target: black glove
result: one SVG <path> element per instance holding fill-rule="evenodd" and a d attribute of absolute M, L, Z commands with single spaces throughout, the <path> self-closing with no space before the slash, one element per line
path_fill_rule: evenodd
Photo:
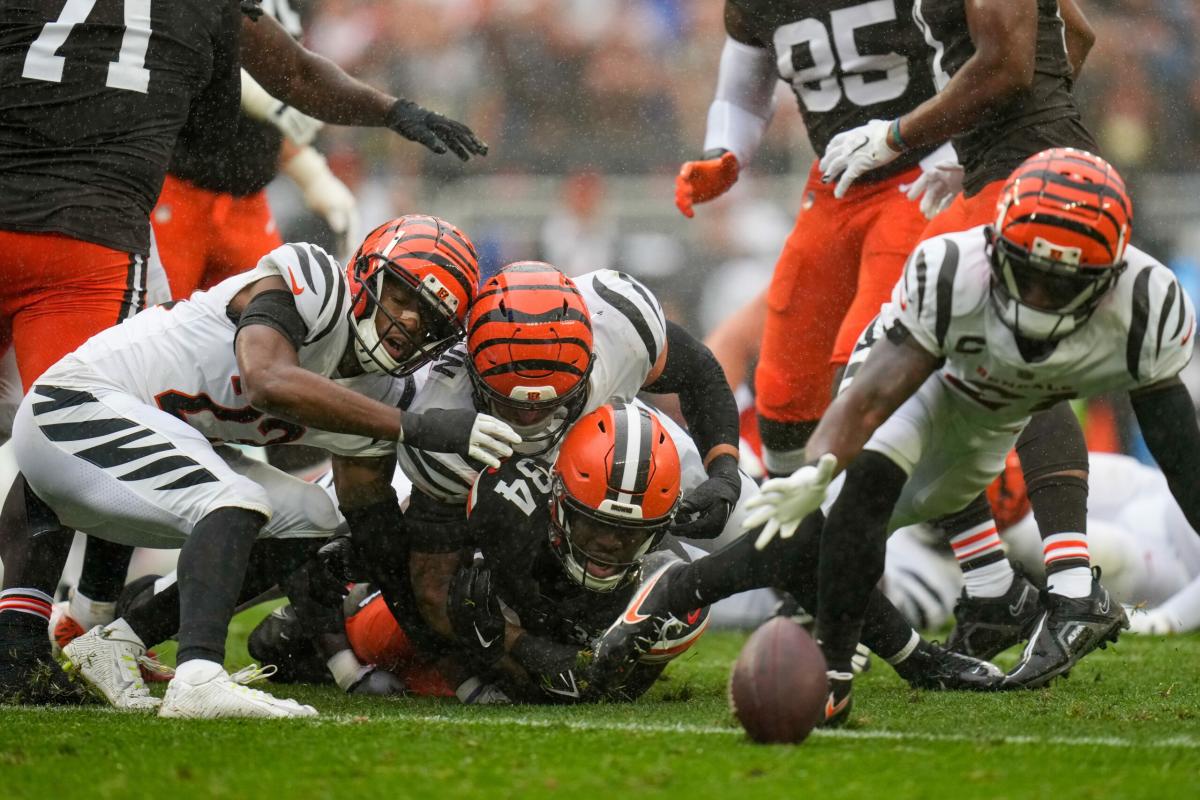
<path fill-rule="evenodd" d="M 731 455 L 720 455 L 710 465 L 708 478 L 684 497 L 676 513 L 670 532 L 678 538 L 711 539 L 721 535 L 741 494 L 741 480 L 736 461 Z"/>
<path fill-rule="evenodd" d="M 333 537 L 317 551 L 317 559 L 331 577 L 342 584 L 365 581 L 369 579 L 367 572 L 358 562 L 354 550 L 353 542 L 350 536 L 340 535 Z"/>
<path fill-rule="evenodd" d="M 371 696 L 405 695 L 406 687 L 403 681 L 391 672 L 375 667 L 371 667 L 356 681 L 346 690 L 348 694 Z"/>
<path fill-rule="evenodd" d="M 487 664 L 493 663 L 505 654 L 504 638 L 506 624 L 493 585 L 491 571 L 485 566 L 473 564 L 459 570 L 451 581 L 447 601 L 447 612 L 453 630 L 460 643 Z"/>
<path fill-rule="evenodd" d="M 464 124 L 423 108 L 409 100 L 399 98 L 387 113 L 385 124 L 390 129 L 410 140 L 418 142 L 437 154 L 444 154 L 449 148 L 463 161 L 468 161 L 471 155 L 487 155 L 488 146 L 474 135 L 470 128 Z"/>
<path fill-rule="evenodd" d="M 557 642 L 525 632 L 515 642 L 512 652 L 513 658 L 528 671 L 539 688 L 552 699 L 559 702 L 575 702 L 594 698 L 594 693 L 590 691 L 587 675 L 592 659 L 591 650 L 581 650 L 577 645 Z"/>
<path fill-rule="evenodd" d="M 402 419 L 402 431 L 399 441 L 405 445 L 420 450 L 443 453 L 451 453 L 494 467 L 499 467 L 500 461 L 512 455 L 514 446 L 522 440 L 506 423 L 485 414 L 480 414 L 470 409 L 431 409 L 423 413 L 406 412 Z"/>

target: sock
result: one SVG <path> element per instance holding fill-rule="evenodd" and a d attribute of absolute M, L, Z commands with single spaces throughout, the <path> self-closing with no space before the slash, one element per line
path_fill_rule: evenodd
<path fill-rule="evenodd" d="M 93 600 L 77 588 L 71 595 L 69 602 L 68 613 L 80 626 L 85 631 L 89 630 L 97 625 L 105 625 L 113 621 L 116 615 L 116 601 L 104 602 Z"/>
<path fill-rule="evenodd" d="M 258 534 L 266 519 L 262 513 L 235 507 L 224 507 L 211 512 L 197 522 L 181 549 L 178 567 L 180 606 L 179 648 L 177 658 L 179 665 L 194 658 L 223 664 L 228 627 L 245 577 L 251 551 Z"/>
<path fill-rule="evenodd" d="M 933 524 L 943 532 L 952 549 L 963 575 L 965 591 L 968 597 L 1000 597 L 1011 587 L 1014 574 L 1005 556 L 990 505 L 985 494 L 981 494 L 961 511 L 941 518 Z"/>
<path fill-rule="evenodd" d="M 124 586 L 134 548 L 130 546 L 107 541 L 93 536 L 87 536 L 81 572 L 76 591 L 96 602 L 115 602 Z M 111 616 L 107 619 L 92 624 L 101 624 L 112 620 Z M 82 622 L 79 617 L 72 613 L 76 620 Z M 84 625 L 85 629 L 91 626 Z"/>
<path fill-rule="evenodd" d="M 180 664 L 176 667 L 174 679 L 193 685 L 201 684 L 213 679 L 224 670 L 223 664 L 209 660 L 196 658 Z"/>
<path fill-rule="evenodd" d="M 1047 574 L 1047 588 L 1050 593 L 1072 598 L 1080 598 L 1088 596 L 1091 592 L 1092 586 L 1092 575 L 1089 567 L 1075 566 Z"/>
<path fill-rule="evenodd" d="M 900 650 L 890 656 L 881 656 L 890 664 L 894 667 L 901 665 L 916 651 L 922 640 L 919 634 L 914 629 L 908 640 Z"/>
<path fill-rule="evenodd" d="M 1083 597 L 1090 593 L 1092 581 L 1088 543 L 1085 534 L 1064 532 L 1043 536 L 1043 554 L 1046 571 L 1047 586 L 1051 592 L 1069 597 Z"/>
<path fill-rule="evenodd" d="M 804 421 L 786 422 L 767 419 L 760 414 L 758 420 L 763 452 L 763 464 L 770 477 L 782 477 L 790 475 L 806 463 L 805 448 L 807 441 L 817 426 L 817 421 Z"/>
<path fill-rule="evenodd" d="M 12 630 L 27 631 L 32 633 L 40 631 L 44 632 L 48 630 L 52 606 L 52 598 L 44 592 L 31 588 L 13 588 L 0 591 L 0 624 Z"/>

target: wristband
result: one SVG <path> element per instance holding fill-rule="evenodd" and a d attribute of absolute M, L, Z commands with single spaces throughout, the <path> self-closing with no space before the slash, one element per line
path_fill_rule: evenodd
<path fill-rule="evenodd" d="M 899 152 L 902 152 L 908 149 L 908 147 L 901 135 L 900 123 L 900 119 L 898 116 L 892 123 L 890 132 L 894 141 L 899 147 Z"/>
<path fill-rule="evenodd" d="M 361 664 L 351 649 L 343 649 L 328 659 L 327 666 L 338 686 L 344 691 L 348 691 L 366 675 L 373 667 Z"/>

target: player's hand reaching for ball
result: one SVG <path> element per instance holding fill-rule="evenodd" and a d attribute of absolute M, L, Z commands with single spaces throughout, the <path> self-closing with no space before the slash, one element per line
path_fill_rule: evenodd
<path fill-rule="evenodd" d="M 788 477 L 772 479 L 763 484 L 759 495 L 748 500 L 745 507 L 750 511 L 742 527 L 747 530 L 764 525 L 755 543 L 756 550 L 763 550 L 777 534 L 783 540 L 791 537 L 805 517 L 820 507 L 836 470 L 837 460 L 834 455 L 826 453 L 814 464 L 805 465 Z"/>
<path fill-rule="evenodd" d="M 409 100 L 399 98 L 387 113 L 386 124 L 388 128 L 410 140 L 418 142 L 435 153 L 442 154 L 450 150 L 463 161 L 467 161 L 472 155 L 483 156 L 488 152 L 488 145 L 478 138 L 469 127 L 462 123 L 426 109 Z"/>

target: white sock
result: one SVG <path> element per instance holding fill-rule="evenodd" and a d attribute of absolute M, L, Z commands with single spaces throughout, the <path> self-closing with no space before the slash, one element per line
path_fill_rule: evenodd
<path fill-rule="evenodd" d="M 201 659 L 192 659 L 178 665 L 175 671 L 175 680 L 180 680 L 191 685 L 197 685 L 210 681 L 224 671 L 223 665 L 212 661 Z"/>
<path fill-rule="evenodd" d="M 1050 593 L 1071 598 L 1080 598 L 1085 597 L 1091 593 L 1092 585 L 1092 574 L 1090 568 L 1079 566 L 1047 574 L 1047 587 Z"/>
<path fill-rule="evenodd" d="M 106 625 L 115 619 L 116 603 L 95 601 L 84 595 L 76 589 L 71 594 L 68 606 L 68 614 L 86 631 L 98 625 Z"/>
<path fill-rule="evenodd" d="M 1015 575 L 1008 560 L 1002 559 L 990 564 L 963 572 L 965 590 L 969 597 L 984 598 L 992 598 L 1004 595 L 1011 586 Z"/>

